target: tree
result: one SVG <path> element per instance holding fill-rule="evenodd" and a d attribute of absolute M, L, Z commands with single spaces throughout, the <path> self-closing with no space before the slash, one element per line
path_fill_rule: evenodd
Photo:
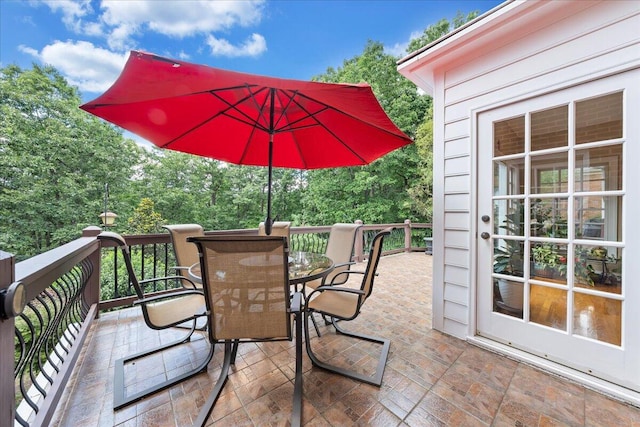
<path fill-rule="evenodd" d="M 418 161 L 417 174 L 407 187 L 407 192 L 410 199 L 408 206 L 411 212 L 415 213 L 418 217 L 423 218 L 428 222 L 432 222 L 433 166 L 433 128 L 432 107 L 430 99 L 429 107 L 423 121 L 418 128 L 415 140 Z M 421 36 L 411 40 L 407 48 L 407 53 L 415 51 L 447 34 L 452 30 L 459 27 L 478 16 L 478 12 L 474 11 L 464 15 L 459 11 L 452 22 L 442 19 L 426 28 Z"/>
<path fill-rule="evenodd" d="M 406 49 L 407 53 L 410 53 L 416 51 L 445 35 L 454 29 L 458 28 L 468 22 L 474 19 L 479 15 L 479 11 L 473 11 L 464 16 L 459 10 L 451 22 L 445 18 L 442 19 L 436 23 L 428 26 L 420 36 L 411 40 Z"/>
<path fill-rule="evenodd" d="M 428 222 L 432 221 L 433 170 L 433 123 L 430 113 L 427 119 L 422 123 L 418 129 L 415 143 L 418 151 L 418 156 L 420 160 L 417 179 L 413 181 L 408 189 L 408 193 L 411 200 L 411 210 L 419 213 Z"/>
<path fill-rule="evenodd" d="M 407 189 L 418 176 L 418 158 L 415 146 L 411 145 L 390 153 L 366 167 L 344 168 L 312 171 L 308 173 L 308 187 L 303 199 L 304 220 L 311 224 L 329 224 L 335 222 L 361 219 L 366 222 L 397 222 L 406 218 L 421 220 L 419 212 L 413 211 Z M 414 84 L 398 74 L 396 68 L 396 57 L 384 52 L 384 46 L 378 42 L 369 41 L 364 50 L 363 54 L 344 61 L 343 66 L 337 69 L 329 68 L 325 74 L 314 78 L 319 81 L 336 82 L 366 83 L 370 84 L 378 100 L 385 111 L 398 127 L 410 136 L 415 135 L 417 129 L 430 105 L 430 98 L 419 94 Z"/>
<path fill-rule="evenodd" d="M 136 163 L 139 150 L 132 141 L 126 141 L 115 128 L 77 109 L 81 102 L 78 94 L 53 67 L 34 65 L 32 70 L 23 70 L 17 66 L 11 65 L 0 69 L 0 217 L 0 248 L 15 254 L 18 260 L 47 250 L 76 238 L 85 226 L 99 224 L 98 216 L 102 209 L 104 185 L 107 181 L 114 190 L 124 188 Z"/>
<path fill-rule="evenodd" d="M 128 232 L 132 234 L 144 234 L 159 233 L 163 231 L 162 227 L 165 223 L 161 215 L 154 210 L 154 202 L 148 198 L 143 198 L 131 217 L 128 221 Z"/>

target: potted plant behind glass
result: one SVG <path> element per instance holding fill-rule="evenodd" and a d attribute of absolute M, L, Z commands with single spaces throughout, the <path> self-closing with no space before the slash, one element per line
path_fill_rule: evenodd
<path fill-rule="evenodd" d="M 519 277 L 523 277 L 524 241 L 506 238 L 496 239 L 498 243 L 494 246 L 493 269 L 494 273 Z M 520 316 L 522 315 L 524 292 L 524 284 L 509 280 L 505 278 L 496 278 L 495 283 L 497 288 L 496 297 L 496 302 L 499 307 Z M 511 213 L 505 215 L 505 219 L 499 228 L 507 232 L 505 237 L 512 236 L 524 236 L 524 220 L 525 210 L 523 204 L 516 202 L 515 207 Z M 497 212 L 495 217 L 498 217 Z"/>
<path fill-rule="evenodd" d="M 531 252 L 532 263 L 531 264 L 531 275 L 547 278 L 560 279 L 566 278 L 566 256 L 562 255 L 559 250 L 558 245 L 550 243 L 541 243 L 532 247 Z"/>
<path fill-rule="evenodd" d="M 504 274 L 523 277 L 523 265 L 524 243 L 523 241 L 512 239 L 501 239 L 502 244 L 494 246 L 494 260 L 493 269 L 495 273 Z M 505 219 L 499 228 L 507 231 L 507 236 L 524 236 L 524 216 L 525 210 L 522 203 L 516 203 L 515 208 L 513 212 L 505 215 Z"/>

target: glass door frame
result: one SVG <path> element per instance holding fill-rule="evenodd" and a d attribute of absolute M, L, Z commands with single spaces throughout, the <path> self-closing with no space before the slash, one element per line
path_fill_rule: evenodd
<path fill-rule="evenodd" d="M 578 101 L 617 91 L 623 91 L 623 108 L 624 132 L 621 139 L 622 147 L 623 165 L 630 156 L 640 156 L 640 132 L 637 120 L 628 120 L 640 111 L 629 111 L 632 105 L 638 105 L 639 91 L 634 85 L 640 72 L 632 71 L 620 76 L 595 81 L 542 96 L 477 113 L 478 146 L 477 151 L 477 210 L 477 276 L 475 318 L 476 334 L 544 358 L 640 391 L 640 369 L 631 365 L 640 355 L 640 340 L 631 333 L 633 326 L 640 323 L 639 310 L 630 309 L 632 301 L 640 305 L 640 291 L 624 282 L 621 295 L 613 298 L 622 301 L 621 344 L 614 345 L 575 335 L 571 322 L 571 309 L 574 293 L 594 293 L 590 290 L 576 289 L 568 283 L 567 331 L 563 332 L 530 322 L 528 309 L 530 288 L 529 271 L 530 249 L 525 244 L 523 277 L 513 279 L 522 282 L 524 293 L 522 318 L 495 312 L 493 302 L 493 240 L 501 237 L 495 230 L 494 218 L 493 191 L 488 188 L 487 181 L 493 186 L 494 173 L 492 148 L 494 122 L 524 115 L 528 126 L 530 113 L 565 104 L 569 105 L 569 130 L 574 124 L 573 104 Z M 621 218 L 624 235 L 614 241 L 627 253 L 640 254 L 640 246 L 633 237 L 635 231 L 629 227 L 629 216 L 624 212 L 632 212 L 633 204 L 638 209 L 638 203 L 635 199 L 630 203 L 629 189 L 636 199 L 640 199 L 640 191 L 636 188 L 629 188 L 624 184 L 640 177 L 639 168 L 631 166 L 623 169 L 621 190 L 611 194 L 626 198 L 621 211 L 606 217 L 605 221 L 615 221 Z M 574 204 L 576 195 L 573 188 L 568 189 L 568 225 L 575 221 Z M 638 277 L 640 269 L 631 263 L 623 266 L 622 277 Z M 524 186 L 529 189 L 532 176 L 529 161 L 525 161 Z M 527 190 L 525 194 L 504 197 L 503 200 L 531 200 Z M 569 240 L 570 244 L 591 243 L 572 236 Z M 568 159 L 568 170 L 575 171 L 574 155 Z M 569 154 L 583 148 L 570 141 Z M 545 197 L 566 197 L 565 193 L 548 193 Z M 558 153 L 566 150 L 553 148 L 540 153 Z M 480 219 L 487 214 L 492 218 L 488 224 Z M 501 157 L 507 160 L 520 157 L 513 155 Z M 610 222 L 603 227 L 615 230 Z M 485 233 L 489 233 L 490 239 L 480 238 Z M 635 142 L 635 146 L 629 147 L 629 138 Z M 571 182 L 575 177 L 573 171 L 568 177 Z M 531 157 L 530 152 L 526 151 L 523 158 Z M 521 185 L 515 178 L 510 184 Z M 599 193 L 584 192 L 580 196 Z M 525 227 L 530 227 L 529 220 L 525 220 Z M 529 241 L 524 237 L 516 240 Z M 606 367 L 601 360 L 607 360 Z"/>

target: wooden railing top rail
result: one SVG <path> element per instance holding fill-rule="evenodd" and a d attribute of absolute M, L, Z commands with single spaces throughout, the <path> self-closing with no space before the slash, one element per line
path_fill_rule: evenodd
<path fill-rule="evenodd" d="M 84 230 L 82 237 L 58 247 L 15 264 L 15 280 L 24 282 L 26 292 L 26 300 L 29 301 L 37 296 L 53 282 L 67 272 L 75 265 L 95 252 L 99 250 L 100 245 L 96 238 L 100 231 L 99 227 L 90 227 Z"/>

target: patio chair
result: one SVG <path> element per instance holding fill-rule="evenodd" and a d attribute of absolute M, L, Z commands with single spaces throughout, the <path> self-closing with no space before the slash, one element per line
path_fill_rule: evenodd
<path fill-rule="evenodd" d="M 202 290 L 197 290 L 191 280 L 191 289 L 180 288 L 163 293 L 150 296 L 145 294 L 145 286 L 155 282 L 175 280 L 184 283 L 186 279 L 182 276 L 172 276 L 149 279 L 139 281 L 133 268 L 128 245 L 122 236 L 113 232 L 103 232 L 96 237 L 100 240 L 113 242 L 120 248 L 130 280 L 138 299 L 132 304 L 141 306 L 142 313 L 145 323 L 149 328 L 156 330 L 162 330 L 181 325 L 189 321 L 192 325 L 186 335 L 175 341 L 116 360 L 114 371 L 114 411 L 140 400 L 152 394 L 170 387 L 207 369 L 207 366 L 213 355 L 214 348 L 212 344 L 205 360 L 193 369 L 128 396 L 125 393 L 125 365 L 148 356 L 190 341 L 196 327 L 198 319 L 206 315 L 205 299 Z"/>
<path fill-rule="evenodd" d="M 272 225 L 271 236 L 283 236 L 287 238 L 287 243 L 289 246 L 290 238 L 290 230 L 291 222 L 285 221 L 275 221 Z M 261 237 L 266 235 L 265 224 L 264 222 L 260 222 L 258 229 L 258 233 Z"/>
<path fill-rule="evenodd" d="M 304 283 L 303 290 L 305 297 L 308 297 L 310 292 L 325 283 L 337 284 L 339 285 L 345 283 L 348 278 L 348 274 L 340 274 L 350 269 L 351 266 L 355 264 L 352 260 L 355 241 L 358 229 L 362 228 L 362 224 L 342 223 L 335 223 L 331 228 L 327 245 L 324 254 L 334 262 L 334 270 L 323 279 L 318 279 Z M 320 336 L 320 332 L 315 319 L 312 315 L 311 319 L 318 336 Z M 329 324 L 328 320 L 325 317 L 325 324 Z"/>
<path fill-rule="evenodd" d="M 181 275 L 189 279 L 188 272 L 188 268 L 199 261 L 197 247 L 193 244 L 186 241 L 187 237 L 194 236 L 204 236 L 204 228 L 198 224 L 175 224 L 162 226 L 169 231 L 177 265 L 171 268 L 175 270 Z"/>
<path fill-rule="evenodd" d="M 302 413 L 302 293 L 294 293 L 291 298 L 288 273 L 288 251 L 287 240 L 282 236 L 220 236 L 191 237 L 187 240 L 196 244 L 200 254 L 202 281 L 207 307 L 209 340 L 212 344 L 225 342 L 225 356 L 220 376 L 199 414 L 194 426 L 204 426 L 216 403 L 228 378 L 230 366 L 234 364 L 239 343 L 293 340 L 292 315 L 295 319 L 296 371 L 294 384 L 292 426 L 300 426 Z"/>
<path fill-rule="evenodd" d="M 340 273 L 344 275 L 358 274 L 364 276 L 359 288 L 330 284 L 323 284 L 310 293 L 306 303 L 304 317 L 305 323 L 306 349 L 313 365 L 367 383 L 380 386 L 385 367 L 390 345 L 390 340 L 347 331 L 338 326 L 337 320 L 347 321 L 355 319 L 360 313 L 363 305 L 372 292 L 377 267 L 382 251 L 382 245 L 384 238 L 390 234 L 391 229 L 385 229 L 377 234 L 372 241 L 367 266 L 364 272 L 349 270 Z M 356 371 L 333 365 L 318 358 L 312 350 L 311 339 L 309 332 L 309 319 L 314 313 L 318 313 L 331 319 L 331 324 L 338 334 L 383 345 L 375 373 L 372 377 Z"/>

